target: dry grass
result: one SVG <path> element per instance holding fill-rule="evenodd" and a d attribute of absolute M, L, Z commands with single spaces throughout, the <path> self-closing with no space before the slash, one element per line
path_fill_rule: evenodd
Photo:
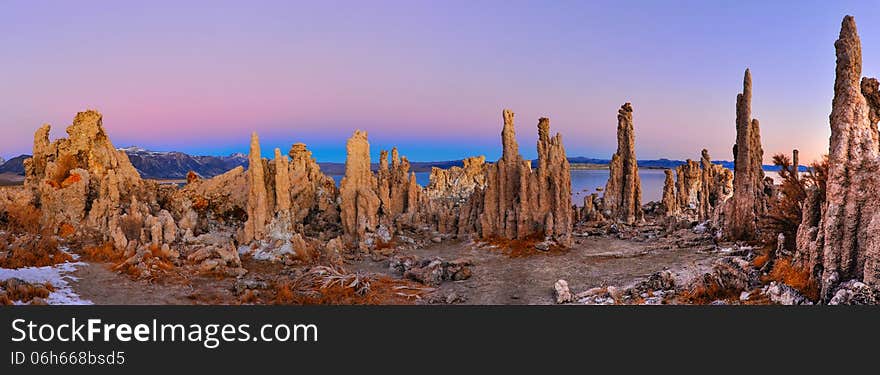
<path fill-rule="evenodd" d="M 14 203 L 6 205 L 5 218 L 7 229 L 10 233 L 23 234 L 21 233 L 35 234 L 40 233 L 40 227 L 41 211 L 34 206 L 29 204 L 20 204 Z"/>
<path fill-rule="evenodd" d="M 139 279 L 143 278 L 150 279 L 156 279 L 167 274 L 176 268 L 170 259 L 164 255 L 159 247 L 155 245 L 150 245 L 149 252 L 143 255 L 139 262 L 130 262 L 127 258 L 113 266 L 113 270 L 126 274 L 134 278 Z M 138 267 L 142 262 L 145 268 Z"/>
<path fill-rule="evenodd" d="M 114 263 L 124 261 L 124 252 L 116 250 L 112 243 L 107 242 L 100 245 L 87 246 L 82 248 L 81 252 L 85 260 L 96 262 L 105 262 Z"/>
<path fill-rule="evenodd" d="M 755 268 L 760 269 L 766 265 L 771 259 L 771 251 L 766 248 L 764 249 L 758 250 L 758 255 L 753 259 L 752 263 Z"/>
<path fill-rule="evenodd" d="M 509 239 L 494 237 L 485 240 L 485 245 L 498 249 L 504 255 L 510 258 L 519 258 L 552 254 L 556 255 L 566 253 L 568 249 L 558 245 L 550 246 L 549 250 L 543 251 L 536 249 L 534 246 L 544 239 L 536 235 L 523 239 Z"/>
<path fill-rule="evenodd" d="M 259 301 L 259 299 L 256 293 L 252 290 L 248 289 L 241 295 L 239 303 L 242 304 L 253 304 Z"/>
<path fill-rule="evenodd" d="M 3 292 L 0 292 L 0 305 L 11 305 L 14 301 L 29 302 L 36 298 L 47 298 L 54 289 L 51 283 L 28 283 L 19 279 L 11 278 L 13 279 L 0 280 L 0 288 Z"/>
<path fill-rule="evenodd" d="M 782 181 L 778 188 L 778 193 L 769 198 L 769 210 L 761 220 L 761 227 L 764 234 L 764 243 L 775 247 L 777 240 L 777 234 L 782 233 L 785 237 L 785 248 L 794 250 L 797 229 L 801 222 L 803 203 L 806 197 L 806 190 L 809 179 L 797 177 L 796 167 L 788 156 L 783 154 L 775 154 L 772 161 L 779 169 L 778 173 Z"/>
<path fill-rule="evenodd" d="M 407 280 L 394 279 L 384 275 L 367 275 L 356 273 L 349 273 L 340 268 L 321 266 L 316 266 L 295 279 L 286 279 L 278 281 L 274 284 L 275 296 L 271 302 L 276 304 L 327 305 L 387 305 L 410 304 L 421 298 L 426 289 L 415 283 Z"/>
<path fill-rule="evenodd" d="M 813 301 L 818 300 L 820 291 L 818 283 L 812 275 L 807 267 L 803 267 L 795 264 L 788 258 L 780 258 L 775 261 L 772 269 L 769 274 L 762 278 L 762 281 L 767 282 L 774 281 L 786 284 L 797 290 L 806 297 Z"/>
<path fill-rule="evenodd" d="M 777 235 L 782 232 L 785 236 L 785 248 L 792 251 L 797 247 L 795 242 L 797 230 L 802 220 L 802 209 L 806 196 L 807 188 L 816 187 L 820 196 L 820 200 L 824 201 L 825 189 L 827 179 L 828 163 L 827 154 L 822 160 L 813 162 L 807 172 L 797 177 L 796 168 L 787 155 L 778 154 L 773 156 L 773 164 L 780 168 L 778 173 L 782 181 L 778 188 L 778 194 L 770 198 L 768 212 L 761 220 L 761 227 L 764 234 L 763 242 L 775 247 L 777 240 Z"/>
<path fill-rule="evenodd" d="M 62 251 L 54 237 L 50 235 L 25 235 L 25 237 L 15 239 L 12 243 L 8 243 L 5 238 L 0 245 L 9 250 L 4 253 L 0 257 L 0 267 L 15 269 L 25 267 L 40 267 L 53 265 L 66 262 L 72 260 L 72 256 Z"/>
<path fill-rule="evenodd" d="M 738 299 L 739 295 L 741 291 L 722 286 L 713 278 L 704 276 L 701 282 L 696 283 L 689 289 L 682 292 L 679 296 L 679 300 L 690 304 L 705 305 L 717 300 L 725 300 Z"/>
<path fill-rule="evenodd" d="M 68 238 L 75 234 L 76 230 L 73 226 L 67 223 L 64 223 L 59 226 L 58 233 L 58 235 L 63 238 Z"/>

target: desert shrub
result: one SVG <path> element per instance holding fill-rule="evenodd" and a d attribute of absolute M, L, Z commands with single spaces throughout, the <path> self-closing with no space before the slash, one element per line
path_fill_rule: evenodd
<path fill-rule="evenodd" d="M 767 282 L 774 281 L 786 284 L 797 290 L 806 297 L 814 301 L 818 300 L 820 291 L 818 283 L 811 273 L 808 267 L 798 265 L 788 258 L 781 258 L 776 260 L 771 270 L 767 275 L 763 277 L 762 281 Z"/>
<path fill-rule="evenodd" d="M 826 153 L 820 160 L 812 162 L 805 175 L 806 182 L 811 186 L 816 188 L 821 202 L 825 201 L 827 182 L 828 178 L 829 164 L 828 156 Z"/>
<path fill-rule="evenodd" d="M 274 283 L 275 297 L 270 302 L 277 304 L 292 304 L 371 305 L 410 304 L 420 298 L 425 289 L 411 281 L 395 279 L 384 275 L 371 275 L 348 273 L 343 269 L 336 267 L 316 266 L 296 278 L 279 280 Z"/>
<path fill-rule="evenodd" d="M 12 278 L 5 280 L 0 280 L 0 305 L 11 305 L 14 301 L 29 302 L 36 298 L 47 298 L 51 292 L 55 290 L 51 283 L 29 283 L 17 278 Z"/>
<path fill-rule="evenodd" d="M 54 237 L 49 235 L 27 235 L 26 237 L 20 238 L 8 245 L 10 247 L 0 259 L 0 267 L 5 268 L 40 267 L 53 265 L 66 262 L 72 260 L 72 256 L 62 251 Z"/>
<path fill-rule="evenodd" d="M 796 169 L 787 155 L 778 154 L 773 156 L 773 162 L 779 169 L 779 175 L 782 181 L 776 194 L 770 198 L 768 212 L 761 220 L 761 225 L 764 235 L 763 242 L 775 248 L 778 234 L 783 233 L 786 241 L 785 248 L 792 250 L 796 249 L 795 239 L 798 227 L 802 221 L 803 205 L 806 198 L 808 189 L 815 188 L 820 201 L 824 201 L 828 169 L 828 159 L 826 154 L 820 161 L 813 162 L 807 172 L 798 177 Z"/>
<path fill-rule="evenodd" d="M 76 229 L 71 225 L 67 223 L 64 223 L 59 226 L 58 233 L 58 235 L 63 238 L 66 238 L 72 236 L 76 231 Z"/>
<path fill-rule="evenodd" d="M 97 262 L 118 262 L 123 260 L 124 256 L 124 252 L 116 249 L 115 248 L 112 243 L 106 242 L 99 245 L 92 245 L 83 247 L 81 251 L 82 254 L 86 260 Z"/>
<path fill-rule="evenodd" d="M 720 284 L 717 279 L 706 274 L 689 288 L 681 292 L 678 297 L 679 301 L 691 304 L 701 304 L 705 305 L 717 300 L 728 300 L 737 298 L 742 291 L 738 289 Z"/>
<path fill-rule="evenodd" d="M 785 235 L 785 248 L 794 249 L 797 229 L 801 222 L 803 201 L 806 197 L 806 179 L 798 177 L 796 168 L 786 154 L 775 154 L 773 158 L 773 164 L 779 167 L 779 174 L 781 181 L 776 194 L 770 197 L 768 211 L 762 219 L 761 227 L 765 237 L 763 242 L 774 246 L 780 232 Z"/>
<path fill-rule="evenodd" d="M 757 268 L 760 269 L 766 265 L 771 259 L 771 252 L 769 248 L 765 248 L 760 250 L 756 257 L 752 261 L 752 265 Z"/>
<path fill-rule="evenodd" d="M 27 233 L 32 234 L 36 234 L 40 232 L 40 227 L 41 211 L 34 206 L 29 204 L 10 203 L 6 206 L 5 219 L 7 230 L 12 233 L 21 234 Z"/>

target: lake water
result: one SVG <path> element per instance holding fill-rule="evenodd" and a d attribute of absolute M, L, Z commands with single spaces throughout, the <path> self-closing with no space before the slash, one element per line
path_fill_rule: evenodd
<path fill-rule="evenodd" d="M 572 194 L 572 202 L 578 206 L 582 205 L 584 196 L 588 195 L 596 191 L 597 186 L 604 188 L 608 178 L 609 170 L 571 170 Z M 659 169 L 643 169 L 639 171 L 642 187 L 642 202 L 654 201 L 658 201 L 662 198 L 662 193 L 665 177 L 664 171 Z M 423 186 L 428 186 L 429 180 L 430 172 L 416 172 L 416 178 L 418 183 Z M 330 175 L 336 182 L 338 186 L 343 176 L 341 175 Z M 602 196 L 602 191 L 598 194 Z"/>
<path fill-rule="evenodd" d="M 572 196 L 572 202 L 578 206 L 582 206 L 584 196 L 597 192 L 600 197 L 605 193 L 596 191 L 596 187 L 605 187 L 609 174 L 609 170 L 571 170 Z M 665 174 L 663 169 L 639 169 L 639 175 L 641 180 L 642 190 L 642 202 L 646 203 L 650 201 L 660 201 L 662 197 L 662 193 L 665 179 Z M 430 172 L 416 172 L 417 183 L 423 186 L 428 186 L 429 180 Z M 765 171 L 765 175 L 774 179 L 775 183 L 779 183 L 779 177 L 777 172 Z M 338 187 L 343 175 L 331 175 Z"/>

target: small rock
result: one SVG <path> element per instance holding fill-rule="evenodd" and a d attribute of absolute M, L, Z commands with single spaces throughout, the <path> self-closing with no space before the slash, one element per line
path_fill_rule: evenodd
<path fill-rule="evenodd" d="M 556 303 L 559 304 L 570 302 L 574 299 L 569 288 L 567 281 L 560 279 L 554 285 L 556 299 Z"/>
<path fill-rule="evenodd" d="M 547 241 L 543 241 L 536 244 L 535 243 L 535 248 L 540 251 L 549 251 L 550 247 L 550 245 Z"/>
<path fill-rule="evenodd" d="M 438 236 L 434 236 L 436 237 L 432 237 L 431 240 L 434 243 L 440 243 L 442 242 L 442 238 Z"/>

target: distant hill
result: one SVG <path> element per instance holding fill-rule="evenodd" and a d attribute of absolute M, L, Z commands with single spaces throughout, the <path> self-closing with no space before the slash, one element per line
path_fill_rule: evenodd
<path fill-rule="evenodd" d="M 238 166 L 247 166 L 248 160 L 246 155 L 239 153 L 232 154 L 228 156 L 193 156 L 180 152 L 158 152 L 146 150 L 138 147 L 128 147 L 120 149 L 126 152 L 133 165 L 139 172 L 143 178 L 154 179 L 184 179 L 189 171 L 193 171 L 203 177 L 212 177 L 223 173 Z"/>
<path fill-rule="evenodd" d="M 5 173 L 20 175 L 24 176 L 24 168 L 23 163 L 25 159 L 30 158 L 30 155 L 20 155 L 13 158 L 0 165 L 0 174 Z"/>
<path fill-rule="evenodd" d="M 119 150 L 125 151 L 134 166 L 140 173 L 143 178 L 152 179 L 184 179 L 189 171 L 194 171 L 204 178 L 209 178 L 225 172 L 238 166 L 247 167 L 247 154 L 237 153 L 226 156 L 193 156 L 180 152 L 159 152 L 147 150 L 139 147 L 127 147 Z M 450 161 L 422 162 L 411 162 L 411 170 L 415 172 L 429 172 L 432 167 L 445 168 L 464 165 L 461 159 Z M 654 169 L 670 169 L 682 165 L 685 161 L 661 158 L 652 160 L 638 160 L 639 168 Z M 31 155 L 21 155 L 7 161 L 0 166 L 0 174 L 5 173 L 24 176 L 23 161 Z M 584 166 L 584 169 L 605 169 L 611 160 L 582 157 L 568 157 L 570 163 Z M 321 169 L 326 175 L 343 175 L 345 171 L 345 164 L 337 162 L 318 162 Z M 733 163 L 729 161 L 713 161 L 713 163 L 720 164 L 727 168 L 733 169 Z M 772 165 L 764 165 L 764 170 L 777 172 L 778 168 Z M 378 163 L 372 163 L 372 170 L 378 170 Z M 806 166 L 800 166 L 800 171 L 806 171 Z M 537 167 L 537 161 L 533 161 L 533 165 Z"/>
<path fill-rule="evenodd" d="M 673 169 L 686 163 L 686 161 L 661 158 L 662 159 L 644 160 L 638 160 L 638 165 L 640 168 L 653 169 Z M 600 159 L 581 157 L 569 157 L 568 159 L 570 163 L 596 165 L 603 165 L 607 166 L 611 161 L 608 159 Z M 733 161 L 719 160 L 713 160 L 712 164 L 719 164 L 731 170 L 735 167 Z M 772 165 L 763 165 L 763 169 L 766 171 L 778 171 L 779 167 Z M 801 165 L 799 167 L 799 171 L 806 172 L 808 167 Z"/>

